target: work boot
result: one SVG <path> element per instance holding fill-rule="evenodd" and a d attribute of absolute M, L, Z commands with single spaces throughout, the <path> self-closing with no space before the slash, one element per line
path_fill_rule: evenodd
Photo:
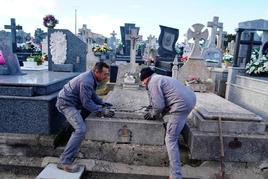
<path fill-rule="evenodd" d="M 65 171 L 71 173 L 75 173 L 79 171 L 80 167 L 81 166 L 74 164 L 76 165 L 72 164 L 66 164 L 58 163 L 57 166 L 57 168 Z"/>

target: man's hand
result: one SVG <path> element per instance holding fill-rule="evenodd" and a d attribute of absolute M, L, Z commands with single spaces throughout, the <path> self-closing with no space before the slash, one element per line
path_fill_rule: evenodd
<path fill-rule="evenodd" d="M 103 111 L 99 112 L 96 113 L 96 116 L 99 117 L 109 117 L 109 118 L 114 116 L 115 114 L 116 113 L 112 110 L 108 109 L 104 109 Z"/>
<path fill-rule="evenodd" d="M 105 102 L 101 105 L 104 107 L 112 107 L 113 105 L 111 103 Z"/>
<path fill-rule="evenodd" d="M 155 120 L 155 118 L 150 114 L 152 113 L 148 113 L 144 115 L 144 119 L 147 120 Z"/>

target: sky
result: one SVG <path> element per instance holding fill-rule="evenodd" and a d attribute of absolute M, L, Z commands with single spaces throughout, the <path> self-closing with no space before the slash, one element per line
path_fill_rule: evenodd
<path fill-rule="evenodd" d="M 268 0 L 0 0 L 1 7 L 0 14 L 0 30 L 4 30 L 4 25 L 10 25 L 10 18 L 16 18 L 16 24 L 22 25 L 25 32 L 30 32 L 33 36 L 35 28 L 40 28 L 46 31 L 42 20 L 45 15 L 51 14 L 55 16 L 59 21 L 55 28 L 64 29 L 68 29 L 74 33 L 75 31 L 75 8 L 77 11 L 77 33 L 84 23 L 93 32 L 101 34 L 110 38 L 110 33 L 114 30 L 118 35 L 115 37 L 120 38 L 120 27 L 126 23 L 135 23 L 137 27 L 141 27 L 139 35 L 142 35 L 144 40 L 151 34 L 158 38 L 160 34 L 160 25 L 166 26 L 179 29 L 179 42 L 186 38 L 183 36 L 191 26 L 196 23 L 200 23 L 206 26 L 208 21 L 212 21 L 213 16 L 219 16 L 219 21 L 223 23 L 223 31 L 234 34 L 239 22 L 258 19 L 263 19 L 268 20 Z"/>

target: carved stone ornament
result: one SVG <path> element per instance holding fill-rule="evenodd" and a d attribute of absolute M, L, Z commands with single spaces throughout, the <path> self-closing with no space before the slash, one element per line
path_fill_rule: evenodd
<path fill-rule="evenodd" d="M 53 60 L 54 64 L 64 64 L 67 58 L 67 45 L 66 34 L 65 34 L 62 32 L 57 31 L 57 32 L 52 33 L 50 37 L 50 47 L 52 58 L 52 62 Z"/>

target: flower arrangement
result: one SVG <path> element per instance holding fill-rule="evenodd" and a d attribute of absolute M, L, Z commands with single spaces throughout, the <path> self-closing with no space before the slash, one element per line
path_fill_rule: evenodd
<path fill-rule="evenodd" d="M 229 54 L 223 56 L 223 60 L 224 64 L 228 65 L 232 64 L 232 62 L 233 56 Z"/>
<path fill-rule="evenodd" d="M 93 47 L 92 49 L 94 53 L 94 55 L 99 55 L 107 53 L 108 49 L 109 50 L 106 43 L 104 43 L 104 44 L 100 46 L 98 45 Z"/>
<path fill-rule="evenodd" d="M 202 80 L 198 77 L 196 76 L 189 76 L 189 78 L 185 81 L 185 85 L 190 87 L 193 91 L 200 92 L 205 92 L 210 89 L 211 89 L 212 83 L 213 83 L 212 79 Z"/>
<path fill-rule="evenodd" d="M 199 77 L 195 76 L 189 76 L 189 77 L 186 81 L 186 83 L 191 84 L 202 84 L 203 82 Z"/>
<path fill-rule="evenodd" d="M 39 65 L 42 65 L 44 59 L 43 59 L 41 55 L 32 55 L 28 57 L 27 56 L 27 61 L 30 62 L 36 62 L 38 66 Z"/>
<path fill-rule="evenodd" d="M 57 25 L 55 24 L 58 24 L 58 20 L 52 15 L 46 15 L 43 19 L 43 25 L 48 28 L 53 28 Z"/>
<path fill-rule="evenodd" d="M 259 57 L 259 51 L 258 49 L 253 51 L 251 56 L 251 60 L 250 62 L 246 64 L 246 73 L 249 74 L 253 74 L 257 75 L 262 74 L 268 74 L 268 56 L 266 55 L 265 55 L 260 58 Z"/>

